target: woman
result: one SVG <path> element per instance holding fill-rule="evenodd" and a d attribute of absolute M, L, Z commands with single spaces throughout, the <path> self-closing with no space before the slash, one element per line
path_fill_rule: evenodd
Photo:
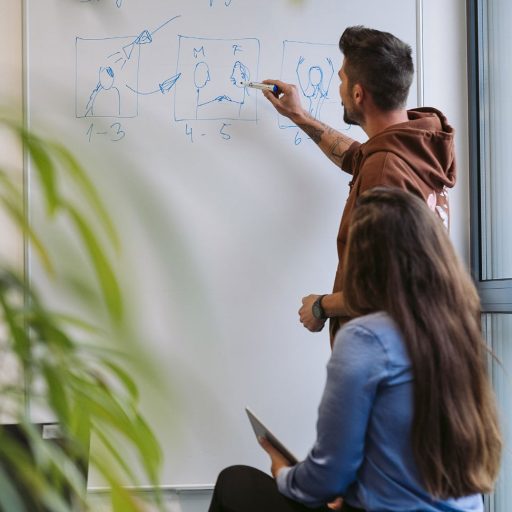
<path fill-rule="evenodd" d="M 421 200 L 402 190 L 377 188 L 362 195 L 352 217 L 344 278 L 344 294 L 347 308 L 353 318 L 337 334 L 328 368 L 326 388 L 319 409 L 316 442 L 306 459 L 293 467 L 264 439 L 261 443 L 271 457 L 274 480 L 256 469 L 240 466 L 230 467 L 219 475 L 209 512 L 292 511 L 333 509 L 375 511 L 483 511 L 481 493 L 491 492 L 499 468 L 501 441 L 494 399 L 487 375 L 486 347 L 480 332 L 480 308 L 478 296 L 470 277 L 457 257 L 442 224 Z"/>

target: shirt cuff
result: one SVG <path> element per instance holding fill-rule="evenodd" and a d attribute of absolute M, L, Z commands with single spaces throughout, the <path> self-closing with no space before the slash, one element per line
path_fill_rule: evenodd
<path fill-rule="evenodd" d="M 283 467 L 278 473 L 276 479 L 277 486 L 280 493 L 290 498 L 292 497 L 289 492 L 287 483 L 288 479 L 288 475 L 293 468 L 293 466 Z"/>

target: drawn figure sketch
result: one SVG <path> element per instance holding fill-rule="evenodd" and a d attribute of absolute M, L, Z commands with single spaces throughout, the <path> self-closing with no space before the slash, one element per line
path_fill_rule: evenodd
<path fill-rule="evenodd" d="M 90 96 L 86 108 L 85 116 L 94 116 L 96 111 L 100 115 L 120 117 L 120 90 L 114 85 L 115 81 L 115 74 L 112 68 L 109 66 L 107 67 L 100 67 L 99 72 L 99 79 L 97 84 Z"/>
<path fill-rule="evenodd" d="M 230 77 L 230 81 L 235 88 L 235 91 L 230 100 L 238 106 L 238 116 L 240 117 L 242 111 L 242 107 L 245 105 L 246 97 L 248 94 L 248 89 L 242 85 L 245 82 L 250 82 L 250 71 L 248 67 L 244 65 L 241 61 L 237 60 L 234 64 Z"/>
<path fill-rule="evenodd" d="M 179 54 L 176 75 L 181 76 L 175 87 L 175 120 L 244 120 L 255 121 L 257 117 L 257 96 L 241 84 L 249 80 L 250 76 L 257 74 L 259 59 L 259 41 L 255 39 L 230 40 L 226 39 L 204 39 L 179 36 Z"/>
<path fill-rule="evenodd" d="M 334 126 L 339 125 L 339 121 L 343 115 L 337 87 L 337 81 L 333 80 L 334 75 L 341 63 L 341 55 L 337 45 L 297 41 L 284 41 L 281 74 L 281 79 L 286 82 L 297 84 L 303 98 L 303 105 L 313 117 Z M 289 120 L 279 114 L 279 127 L 284 128 L 297 127 Z"/>
<path fill-rule="evenodd" d="M 140 44 L 138 36 L 131 38 L 118 38 L 90 39 L 76 38 L 76 82 L 75 111 L 76 117 L 135 117 L 138 113 L 138 98 L 136 93 L 138 81 L 140 54 Z"/>
<path fill-rule="evenodd" d="M 296 71 L 298 82 L 302 93 L 308 100 L 308 111 L 314 118 L 319 119 L 322 105 L 327 97 L 334 72 L 334 67 L 331 59 L 327 56 L 325 59 L 327 65 L 325 72 L 323 67 L 319 65 L 312 65 L 310 66 L 304 65 L 305 58 L 301 56 L 297 64 Z"/>
<path fill-rule="evenodd" d="M 200 109 L 213 102 L 219 101 L 219 97 L 214 98 L 210 99 L 205 99 L 205 93 L 203 90 L 211 80 L 208 63 L 201 61 L 196 64 L 194 71 L 194 82 L 196 93 L 195 118 L 198 118 L 199 109 Z M 206 89 L 206 94 L 208 91 Z"/>

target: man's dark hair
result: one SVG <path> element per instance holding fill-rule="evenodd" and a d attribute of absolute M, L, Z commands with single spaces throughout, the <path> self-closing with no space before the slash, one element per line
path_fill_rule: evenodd
<path fill-rule="evenodd" d="M 339 45 L 345 59 L 345 72 L 348 78 L 350 86 L 359 83 L 370 93 L 377 107 L 385 111 L 396 110 L 405 106 L 414 71 L 411 47 L 396 37 L 389 33 L 367 28 L 362 26 L 353 26 L 346 29 L 340 38 Z"/>

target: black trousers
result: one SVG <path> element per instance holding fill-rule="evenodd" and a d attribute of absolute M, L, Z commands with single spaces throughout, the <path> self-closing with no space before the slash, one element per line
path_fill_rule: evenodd
<path fill-rule="evenodd" d="M 219 474 L 210 506 L 208 512 L 326 512 L 331 510 L 326 506 L 315 508 L 309 508 L 282 495 L 278 490 L 275 480 L 268 475 L 252 467 L 239 465 L 226 468 Z M 356 509 L 344 504 L 341 512 L 365 512 L 360 509 Z"/>

